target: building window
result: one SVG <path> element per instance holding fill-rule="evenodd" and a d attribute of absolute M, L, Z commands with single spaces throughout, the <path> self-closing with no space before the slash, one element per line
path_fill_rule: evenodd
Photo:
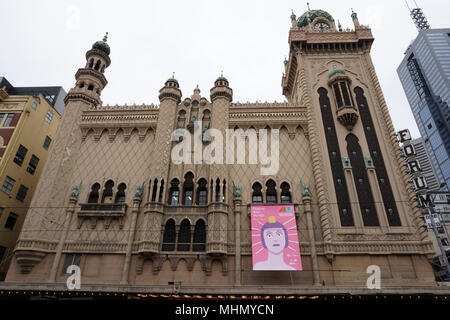
<path fill-rule="evenodd" d="M 183 128 L 185 127 L 186 113 L 184 110 L 180 110 L 179 115 L 178 113 L 177 128 Z"/>
<path fill-rule="evenodd" d="M 20 186 L 17 193 L 16 198 L 18 200 L 23 202 L 26 197 L 28 190 L 28 188 L 22 185 L 20 185 Z"/>
<path fill-rule="evenodd" d="M 73 265 L 80 266 L 81 254 L 67 254 L 65 258 L 64 265 L 63 264 L 62 274 L 71 274 L 66 272 L 69 266 Z"/>
<path fill-rule="evenodd" d="M 99 199 L 99 195 L 100 185 L 99 183 L 94 183 L 96 184 L 92 185 L 90 195 L 89 193 L 88 203 L 97 203 Z"/>
<path fill-rule="evenodd" d="M 262 195 L 262 191 L 261 193 L 262 188 L 261 183 L 260 185 L 257 181 L 256 183 L 254 183 L 252 187 L 253 191 L 252 196 L 252 203 L 261 203 L 263 202 Z"/>
<path fill-rule="evenodd" d="M 120 183 L 122 184 L 119 184 L 117 193 L 116 194 L 115 203 L 125 203 L 126 195 L 125 196 L 126 184 L 124 183 Z"/>
<path fill-rule="evenodd" d="M 179 180 L 177 179 L 173 179 L 171 182 L 171 187 L 169 191 L 169 205 L 178 205 L 179 199 L 179 189 L 178 184 L 179 186 Z"/>
<path fill-rule="evenodd" d="M 218 177 L 216 181 L 215 198 L 215 202 L 220 202 L 221 195 L 220 186 L 220 181 Z"/>
<path fill-rule="evenodd" d="M 152 195 L 151 199 L 152 203 L 154 201 L 156 201 L 157 192 L 158 180 L 159 179 L 155 179 L 153 185 Z"/>
<path fill-rule="evenodd" d="M 175 227 L 175 223 L 173 219 L 169 219 L 166 223 L 165 225 L 163 239 L 162 247 L 162 251 L 173 251 L 175 250 L 176 232 Z"/>
<path fill-rule="evenodd" d="M 270 180 L 267 181 L 266 186 L 267 189 L 266 194 L 266 203 L 277 203 L 277 196 L 276 189 L 276 185 L 274 181 L 270 179 Z"/>
<path fill-rule="evenodd" d="M 13 230 L 14 227 L 16 223 L 18 217 L 19 216 L 11 212 L 10 214 L 9 214 L 4 227 L 7 229 L 12 230 Z"/>
<path fill-rule="evenodd" d="M 206 184 L 207 184 L 206 180 L 202 178 L 203 179 L 200 179 L 198 183 L 197 194 L 197 204 L 200 205 L 206 205 L 207 203 L 207 188 Z"/>
<path fill-rule="evenodd" d="M 284 204 L 291 203 L 291 198 L 290 187 L 288 183 L 284 182 L 281 185 L 281 203 Z"/>
<path fill-rule="evenodd" d="M 34 155 L 33 154 L 28 165 L 27 170 L 28 173 L 33 174 L 36 170 L 37 166 L 39 162 L 39 158 Z"/>
<path fill-rule="evenodd" d="M 0 113 L 0 126 L 4 118 L 5 114 L 4 113 Z"/>
<path fill-rule="evenodd" d="M 46 136 L 43 146 L 44 149 L 48 150 L 51 142 L 51 138 L 47 136 Z"/>
<path fill-rule="evenodd" d="M 20 145 L 16 154 L 14 158 L 14 162 L 20 166 L 21 166 L 24 160 L 28 150 L 24 146 Z"/>
<path fill-rule="evenodd" d="M 205 222 L 201 219 L 199 219 L 195 225 L 193 240 L 193 251 L 205 251 L 206 235 L 206 231 Z"/>
<path fill-rule="evenodd" d="M 191 172 L 187 172 L 185 176 L 185 180 L 183 186 L 183 202 L 182 200 L 183 205 L 192 205 L 193 203 L 193 192 L 194 185 L 193 180 L 194 176 Z"/>
<path fill-rule="evenodd" d="M 14 116 L 14 114 L 12 113 L 10 114 L 8 114 L 5 121 L 3 125 L 3 127 L 7 127 L 10 126 L 11 123 Z"/>
<path fill-rule="evenodd" d="M 179 234 L 178 238 L 177 251 L 190 251 L 191 233 L 191 225 L 188 219 L 184 219 L 181 223 Z"/>
<path fill-rule="evenodd" d="M 15 182 L 16 181 L 8 176 L 5 179 L 4 183 L 2 187 L 2 191 L 8 194 L 8 196 L 11 192 L 13 188 Z"/>
<path fill-rule="evenodd" d="M 53 116 L 53 112 L 52 114 L 51 110 L 49 110 L 46 115 L 45 117 L 45 121 L 48 123 L 51 123 Z"/>
<path fill-rule="evenodd" d="M 37 109 L 37 103 L 36 102 L 32 102 L 32 109 L 35 110 Z"/>
<path fill-rule="evenodd" d="M 105 187 L 103 192 L 102 199 L 101 203 L 113 203 L 113 191 L 114 183 L 112 180 L 108 180 L 105 184 Z"/>

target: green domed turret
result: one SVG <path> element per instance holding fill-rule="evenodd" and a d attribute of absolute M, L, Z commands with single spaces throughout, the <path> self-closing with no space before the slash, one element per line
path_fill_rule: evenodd
<path fill-rule="evenodd" d="M 92 49 L 98 50 L 102 51 L 108 55 L 110 54 L 110 48 L 108 44 L 106 43 L 107 39 L 108 32 L 107 31 L 102 41 L 98 41 L 93 44 Z"/>
<path fill-rule="evenodd" d="M 297 25 L 298 27 L 302 27 L 306 26 L 316 18 L 319 17 L 323 17 L 332 22 L 334 22 L 333 18 L 330 14 L 323 10 L 309 10 L 299 17 L 297 21 Z"/>

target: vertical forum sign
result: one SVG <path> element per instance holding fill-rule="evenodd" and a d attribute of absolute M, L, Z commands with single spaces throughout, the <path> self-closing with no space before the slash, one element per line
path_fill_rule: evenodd
<path fill-rule="evenodd" d="M 252 254 L 253 270 L 277 270 L 298 271 L 302 270 L 302 266 L 298 238 L 298 234 L 295 213 L 293 205 L 251 205 L 251 212 L 252 240 Z"/>
<path fill-rule="evenodd" d="M 405 129 L 397 132 L 398 139 L 402 146 L 403 152 L 408 168 L 410 174 L 414 185 L 414 188 L 418 198 L 420 206 L 424 209 L 429 208 L 432 204 L 432 202 L 429 194 L 427 194 L 427 183 L 425 178 L 422 174 L 422 169 L 419 162 L 415 157 L 416 153 L 414 147 L 411 143 L 411 136 L 409 130 Z"/>

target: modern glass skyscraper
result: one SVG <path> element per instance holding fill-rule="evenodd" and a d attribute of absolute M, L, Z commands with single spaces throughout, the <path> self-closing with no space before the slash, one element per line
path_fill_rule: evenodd
<path fill-rule="evenodd" d="M 438 179 L 439 184 L 446 182 L 446 186 L 441 190 L 450 190 L 450 111 L 449 107 L 450 97 L 450 29 L 425 29 L 420 30 L 417 38 L 413 41 L 405 52 L 405 56 L 397 70 L 401 82 L 412 110 L 421 135 L 424 139 L 426 148 Z"/>

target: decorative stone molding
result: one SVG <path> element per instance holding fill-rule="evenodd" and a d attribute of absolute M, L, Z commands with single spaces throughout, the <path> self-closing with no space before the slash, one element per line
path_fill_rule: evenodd
<path fill-rule="evenodd" d="M 34 251 L 30 251 L 16 250 L 15 252 L 15 256 L 16 260 L 20 267 L 21 272 L 22 274 L 26 274 L 30 273 L 34 266 L 41 262 L 44 257 L 46 256 L 46 252 Z"/>
<path fill-rule="evenodd" d="M 90 220 L 92 230 L 95 229 L 97 221 L 101 218 L 104 222 L 104 228 L 107 229 L 110 227 L 111 219 L 119 219 L 119 227 L 122 228 L 123 227 L 124 219 L 123 219 L 126 214 L 128 206 L 125 203 L 121 204 L 98 204 L 87 203 L 83 204 L 80 204 L 80 208 L 77 214 L 79 219 L 77 227 L 80 229 L 84 220 L 86 219 Z"/>
<path fill-rule="evenodd" d="M 359 114 L 356 108 L 357 107 L 349 106 L 344 106 L 336 110 L 336 116 L 339 122 L 350 131 L 352 130 L 357 121 L 359 117 Z"/>

